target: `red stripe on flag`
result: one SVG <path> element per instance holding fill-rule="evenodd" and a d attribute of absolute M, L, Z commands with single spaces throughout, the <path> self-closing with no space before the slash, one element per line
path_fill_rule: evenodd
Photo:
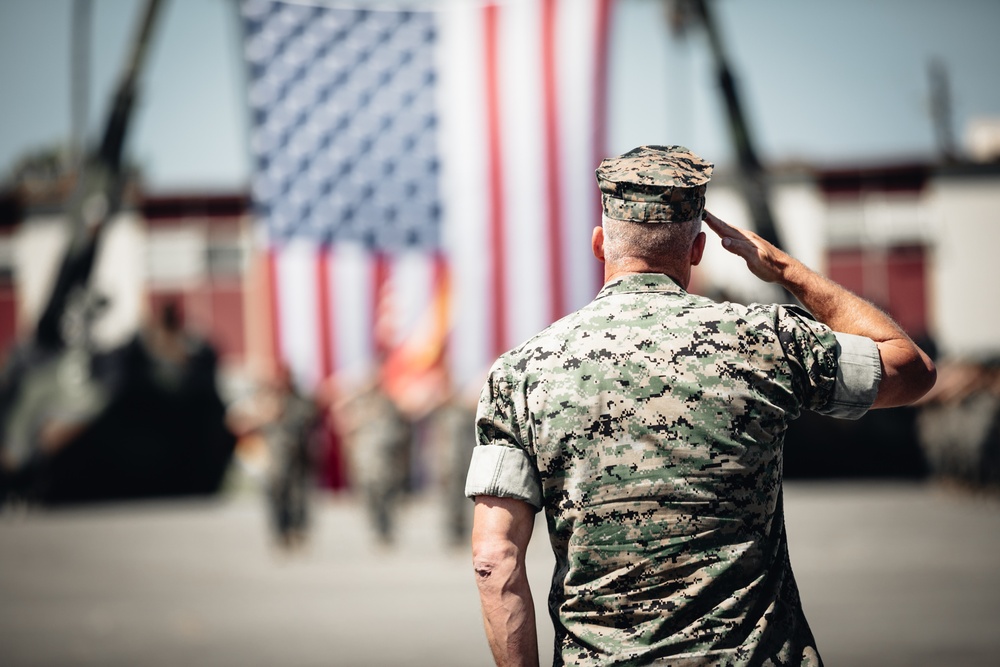
<path fill-rule="evenodd" d="M 549 245 L 548 263 L 550 302 L 550 318 L 553 322 L 563 316 L 565 312 L 562 218 L 562 195 L 560 185 L 561 167 L 560 163 L 559 118 L 557 82 L 556 41 L 556 0 L 543 0 L 541 7 L 542 15 L 542 65 L 545 162 L 545 173 L 547 192 L 547 237 Z"/>
<path fill-rule="evenodd" d="M 494 5 L 488 5 L 483 8 L 484 28 L 485 68 L 487 127 L 489 198 L 489 234 L 491 267 L 490 280 L 492 326 L 490 343 L 492 354 L 497 357 L 506 350 L 506 255 L 503 231 L 505 214 L 504 201 L 503 163 L 499 90 L 499 8 Z"/>
<path fill-rule="evenodd" d="M 593 130 L 594 163 L 595 168 L 606 155 L 607 127 L 607 78 L 609 39 L 613 0 L 597 0 L 597 9 L 598 15 L 596 23 L 595 52 L 596 61 L 594 66 L 593 109 L 594 113 Z M 600 262 L 595 262 L 595 276 L 598 290 L 604 285 L 604 265 Z M 603 211 L 599 190 L 593 189 L 598 222 Z"/>
<path fill-rule="evenodd" d="M 331 299 L 329 273 L 330 255 L 329 248 L 321 246 L 318 250 L 317 273 L 317 316 L 318 324 L 321 382 L 333 374 L 334 342 L 332 335 L 331 314 L 334 310 L 331 306 Z"/>
<path fill-rule="evenodd" d="M 266 252 L 266 259 L 268 302 L 271 339 L 271 361 L 275 370 L 280 369 L 284 364 L 284 358 L 282 352 L 281 335 L 280 307 L 278 294 L 277 255 L 277 250 L 272 247 Z"/>
<path fill-rule="evenodd" d="M 384 253 L 378 252 L 373 255 L 372 274 L 372 311 L 371 315 L 372 349 L 375 355 L 376 365 L 381 364 L 395 342 L 395 328 L 392 298 L 389 282 L 391 266 L 390 258 Z"/>

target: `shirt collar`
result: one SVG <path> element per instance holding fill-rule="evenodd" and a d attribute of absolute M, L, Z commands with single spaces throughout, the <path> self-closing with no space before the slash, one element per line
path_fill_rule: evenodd
<path fill-rule="evenodd" d="M 638 273 L 636 274 L 629 274 L 615 279 L 603 286 L 596 298 L 600 298 L 614 294 L 657 292 L 687 294 L 675 279 L 665 274 L 657 273 Z"/>

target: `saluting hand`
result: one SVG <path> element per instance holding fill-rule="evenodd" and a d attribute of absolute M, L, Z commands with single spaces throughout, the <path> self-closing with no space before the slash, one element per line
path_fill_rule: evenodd
<path fill-rule="evenodd" d="M 788 255 L 753 232 L 734 227 L 726 223 L 706 210 L 703 219 L 712 230 L 721 238 L 723 247 L 730 252 L 743 258 L 751 272 L 763 281 L 771 283 L 784 283 L 785 273 L 794 260 Z"/>
<path fill-rule="evenodd" d="M 819 320 L 835 331 L 870 338 L 878 347 L 882 373 L 873 407 L 879 408 L 906 405 L 920 398 L 933 386 L 936 376 L 934 364 L 927 354 L 918 347 L 892 318 L 868 302 L 839 285 L 815 272 L 752 232 L 733 227 L 706 211 L 703 220 L 722 240 L 723 247 L 744 259 L 751 272 L 763 281 L 779 283 L 787 289 Z"/>

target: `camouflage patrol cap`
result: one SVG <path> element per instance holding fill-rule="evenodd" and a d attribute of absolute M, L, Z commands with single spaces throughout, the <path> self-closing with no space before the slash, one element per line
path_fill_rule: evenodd
<path fill-rule="evenodd" d="M 713 171 L 713 166 L 683 146 L 640 146 L 618 157 L 604 159 L 596 171 L 599 187 L 602 193 L 602 203 L 605 214 L 611 219 L 647 223 L 684 222 L 701 217 L 704 209 L 706 188 Z"/>

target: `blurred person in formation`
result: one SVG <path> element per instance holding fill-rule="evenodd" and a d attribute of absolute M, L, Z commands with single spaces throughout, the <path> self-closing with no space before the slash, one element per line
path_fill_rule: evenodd
<path fill-rule="evenodd" d="M 473 558 L 489 644 L 498 665 L 538 665 L 535 619 L 524 559 L 536 512 L 544 509 L 556 562 L 549 599 L 557 665 L 817 665 L 822 664 L 802 609 L 788 557 L 782 505 L 782 444 L 786 425 L 803 410 L 856 419 L 870 409 L 910 404 L 934 385 L 934 364 L 887 315 L 750 232 L 734 228 L 703 210 L 712 165 L 680 146 L 644 146 L 602 162 L 597 171 L 604 216 L 592 235 L 592 251 L 604 265 L 605 284 L 593 301 L 502 356 L 493 367 L 481 395 L 474 452 L 465 492 L 474 497 Z M 784 286 L 811 312 L 795 306 L 719 303 L 686 292 L 694 266 L 700 262 L 706 245 L 703 218 L 728 251 L 741 257 L 757 278 Z"/>
<path fill-rule="evenodd" d="M 474 441 L 476 408 L 476 395 L 447 388 L 442 392 L 444 399 L 431 415 L 431 440 L 440 450 L 441 490 L 443 498 L 446 539 L 451 546 L 464 545 L 470 534 L 472 509 L 464 493 L 466 477 L 471 461 Z"/>
<path fill-rule="evenodd" d="M 234 428 L 243 436 L 258 434 L 264 442 L 266 456 L 265 473 L 265 491 L 273 533 L 279 547 L 291 550 L 302 547 L 306 542 L 310 512 L 310 499 L 313 482 L 313 467 L 319 415 L 314 402 L 303 396 L 297 390 L 289 368 L 283 366 L 267 381 L 250 412 L 233 417 Z"/>
<path fill-rule="evenodd" d="M 395 538 L 396 512 L 399 500 L 406 487 L 408 467 L 408 452 L 412 437 L 412 430 L 408 419 L 385 390 L 380 379 L 376 377 L 371 379 L 357 391 L 345 398 L 338 411 L 341 415 L 338 421 L 343 425 L 345 438 L 349 444 L 353 476 L 363 497 L 365 508 L 379 543 L 384 546 L 391 545 Z"/>
<path fill-rule="evenodd" d="M 283 367 L 270 389 L 274 416 L 262 429 L 268 453 L 267 493 L 271 510 L 271 519 L 279 544 L 287 548 L 297 548 L 304 544 L 307 534 L 314 454 L 314 442 L 317 434 L 318 416 L 314 403 L 297 392 L 289 368 Z"/>
<path fill-rule="evenodd" d="M 920 410 L 916 418 L 918 439 L 924 457 L 932 474 L 943 480 L 973 487 L 1000 489 L 1000 360 L 973 362 L 964 360 L 947 363 L 940 368 L 939 381 L 920 403 Z"/>

